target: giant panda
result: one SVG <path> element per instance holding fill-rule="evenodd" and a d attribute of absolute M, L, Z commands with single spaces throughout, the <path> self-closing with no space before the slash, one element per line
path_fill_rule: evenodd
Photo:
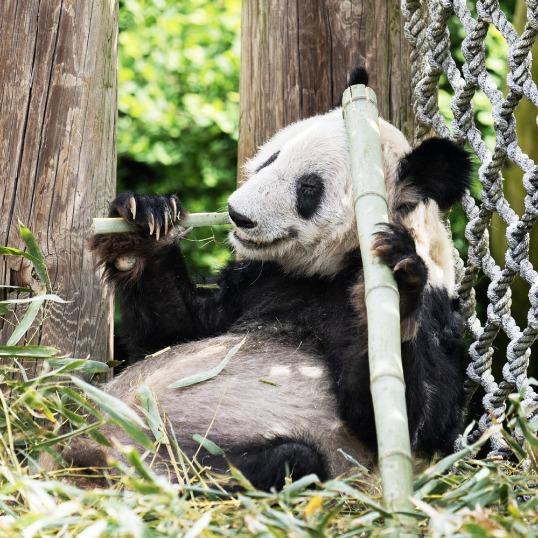
<path fill-rule="evenodd" d="M 178 196 L 146 196 L 126 192 L 111 203 L 110 216 L 121 216 L 138 227 L 137 233 L 94 236 L 90 244 L 118 298 L 123 315 L 121 337 L 128 352 L 128 367 L 105 387 L 107 391 L 135 408 L 139 405 L 137 388 L 143 381 L 155 395 L 174 429 L 182 450 L 218 472 L 226 474 L 230 462 L 258 489 L 282 488 L 286 481 L 315 472 L 321 480 L 356 471 L 342 451 L 372 470 L 376 463 L 376 437 L 369 376 L 363 278 L 352 198 L 347 136 L 341 108 L 287 126 L 270 139 L 245 166 L 245 181 L 228 199 L 228 210 L 233 226 L 228 239 L 237 256 L 218 274 L 216 290 L 198 286 L 187 271 L 180 244 L 188 232 L 177 223 L 186 213 Z M 452 247 L 443 216 L 468 187 L 471 168 L 468 153 L 450 140 L 433 138 L 412 149 L 399 130 L 380 118 L 383 163 L 388 196 L 390 222 L 375 235 L 374 253 L 393 269 L 401 297 L 402 353 L 411 444 L 414 454 L 421 458 L 450 452 L 462 425 L 465 404 L 463 324 L 455 292 Z M 214 368 L 242 339 L 246 340 L 219 376 L 183 389 L 169 388 L 174 381 Z M 70 457 L 74 463 L 91 460 L 97 466 L 116 450 L 82 444 L 72 447 Z M 207 452 L 193 437 L 197 434 L 216 443 L 225 455 Z M 133 443 L 121 429 L 108 425 L 103 432 L 122 443 Z M 366 73 L 360 70 L 349 83 L 365 82 Z M 166 454 L 159 454 L 161 471 L 167 468 Z M 144 356 L 169 346 L 167 350 L 149 359 Z"/>

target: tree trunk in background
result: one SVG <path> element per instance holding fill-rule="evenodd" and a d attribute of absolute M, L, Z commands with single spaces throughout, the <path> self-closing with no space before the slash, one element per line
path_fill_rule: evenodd
<path fill-rule="evenodd" d="M 367 2 L 360 0 L 300 0 L 293 2 L 286 0 L 244 0 L 242 10 L 242 40 L 241 53 L 239 167 L 254 154 L 258 146 L 279 129 L 294 121 L 327 111 L 340 104 L 341 93 L 345 89 L 348 73 L 361 56 L 365 59 L 370 76 L 369 86 L 376 92 L 381 116 L 398 126 L 410 139 L 413 126 L 411 101 L 409 53 L 403 32 L 403 22 L 399 1 Z"/>
<path fill-rule="evenodd" d="M 95 271 L 93 256 L 86 249 L 86 240 L 91 233 L 92 217 L 106 214 L 107 204 L 115 192 L 116 154 L 115 140 L 117 99 L 117 6 L 115 0 L 43 0 L 37 1 L 3 0 L 0 9 L 0 163 L 1 184 L 0 244 L 23 249 L 18 226 L 19 219 L 33 232 L 44 254 L 53 290 L 70 303 L 65 304 L 51 303 L 45 320 L 36 331 L 31 331 L 33 344 L 51 345 L 71 356 L 106 361 L 110 359 L 110 301 Z M 0 258 L 0 283 L 27 286 L 32 282 L 31 270 L 18 258 Z M 0 343 L 5 343 L 12 332 L 15 317 L 0 324 Z"/>

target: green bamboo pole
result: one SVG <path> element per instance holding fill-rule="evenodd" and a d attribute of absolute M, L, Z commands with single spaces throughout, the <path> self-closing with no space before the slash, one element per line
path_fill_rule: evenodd
<path fill-rule="evenodd" d="M 227 212 L 219 213 L 195 213 L 189 214 L 179 221 L 179 225 L 186 228 L 195 227 L 199 227 L 231 224 Z M 93 218 L 93 234 L 117 233 L 121 233 L 139 231 L 139 229 L 122 218 Z"/>
<path fill-rule="evenodd" d="M 409 499 L 412 494 L 412 465 L 405 397 L 405 387 L 401 358 L 399 303 L 399 294 L 391 270 L 372 255 L 372 241 L 379 224 L 388 222 L 388 212 L 384 179 L 376 97 L 373 91 L 363 85 L 355 85 L 345 91 L 342 99 L 343 109 L 350 149 L 354 201 L 365 282 L 365 296 L 368 324 L 368 342 L 371 390 L 373 400 L 378 443 L 379 465 L 384 501 L 387 507 L 395 510 L 412 511 L 413 507 Z"/>

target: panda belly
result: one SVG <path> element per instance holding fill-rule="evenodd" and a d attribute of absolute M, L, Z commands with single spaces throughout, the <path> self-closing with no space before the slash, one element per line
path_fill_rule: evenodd
<path fill-rule="evenodd" d="M 226 366 L 216 377 L 185 388 L 169 388 L 170 384 L 189 376 L 205 372 L 217 366 L 233 346 L 241 342 L 243 335 L 225 335 L 176 346 L 155 358 L 149 358 L 131 367 L 106 386 L 106 391 L 136 408 L 139 404 L 137 392 L 141 382 L 145 383 L 153 393 L 173 428 L 181 449 L 190 457 L 196 455 L 203 463 L 205 450 L 193 437 L 199 435 L 216 443 L 226 454 L 252 451 L 278 440 L 301 443 L 318 453 L 328 477 L 351 471 L 350 465 L 337 449 L 341 449 L 368 467 L 373 465 L 372 456 L 358 440 L 349 435 L 339 418 L 327 368 L 322 359 L 314 354 L 281 344 L 248 336 L 242 346 Z M 119 431 L 106 431 L 122 442 L 132 442 Z"/>

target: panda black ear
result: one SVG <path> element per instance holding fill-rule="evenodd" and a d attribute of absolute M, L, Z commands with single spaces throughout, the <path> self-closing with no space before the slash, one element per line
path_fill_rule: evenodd
<path fill-rule="evenodd" d="M 347 87 L 358 84 L 368 85 L 369 77 L 368 73 L 366 69 L 364 60 L 361 58 L 357 63 L 357 65 L 353 68 L 349 74 L 347 83 Z M 343 90 L 340 96 L 340 104 L 341 104 L 344 91 Z"/>
<path fill-rule="evenodd" d="M 441 210 L 447 210 L 454 204 L 460 201 L 465 191 L 469 187 L 472 168 L 472 164 L 470 154 L 460 146 L 449 139 L 437 138 L 432 138 L 423 142 L 416 148 L 401 162 L 399 172 L 399 180 L 413 186 L 418 192 L 419 197 L 423 199 L 432 199 L 436 201 Z"/>
<path fill-rule="evenodd" d="M 369 77 L 368 73 L 366 68 L 364 59 L 361 58 L 357 63 L 357 65 L 353 68 L 349 74 L 348 79 L 348 86 L 359 84 L 368 85 Z"/>

